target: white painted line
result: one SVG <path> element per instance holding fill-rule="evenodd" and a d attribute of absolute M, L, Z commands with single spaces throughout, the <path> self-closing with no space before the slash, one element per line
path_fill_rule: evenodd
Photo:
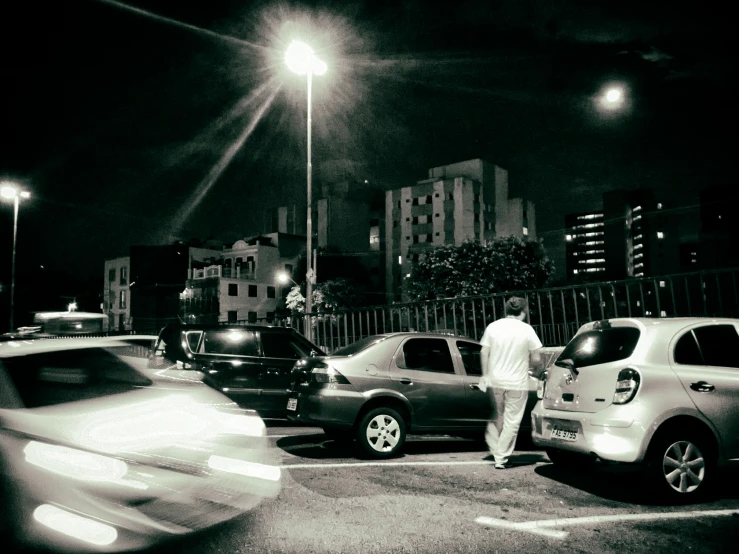
<path fill-rule="evenodd" d="M 683 519 L 703 517 L 719 517 L 739 515 L 739 509 L 728 509 L 726 510 L 718 510 L 632 514 L 611 515 L 543 520 L 516 523 L 504 520 L 486 517 L 478 517 L 475 521 L 480 524 L 489 526 L 520 530 L 561 539 L 566 538 L 568 532 L 552 530 L 547 528 L 574 525 L 579 525 L 634 521 L 652 521 L 674 519 Z"/>
<path fill-rule="evenodd" d="M 418 461 L 416 462 L 365 462 L 343 463 L 307 464 L 293 464 L 279 466 L 283 469 L 314 468 L 335 468 L 358 467 L 404 466 L 440 466 L 463 465 L 493 465 L 494 461 Z"/>

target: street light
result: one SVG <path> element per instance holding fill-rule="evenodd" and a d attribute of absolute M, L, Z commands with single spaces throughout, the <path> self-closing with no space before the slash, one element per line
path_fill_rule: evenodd
<path fill-rule="evenodd" d="M 306 230 L 307 234 L 306 259 L 307 259 L 305 313 L 308 318 L 312 308 L 312 287 L 315 277 L 312 265 L 312 198 L 311 194 L 312 182 L 312 152 L 311 138 L 312 116 L 312 75 L 323 75 L 327 70 L 327 64 L 319 59 L 312 48 L 301 41 L 293 40 L 287 48 L 285 59 L 286 65 L 290 70 L 299 75 L 306 75 L 307 79 L 307 226 Z M 311 340 L 311 334 L 310 319 L 306 319 L 305 337 Z"/>
<path fill-rule="evenodd" d="M 290 281 L 297 286 L 299 286 L 299 284 L 292 279 L 286 272 L 281 272 L 277 274 L 277 278 L 281 283 L 285 284 L 289 281 Z"/>
<path fill-rule="evenodd" d="M 19 208 L 19 202 L 21 198 L 26 199 L 30 198 L 30 193 L 27 191 L 22 191 L 12 184 L 3 182 L 5 183 L 0 183 L 0 197 L 7 199 L 12 199 L 14 204 L 14 215 L 13 234 L 12 253 L 11 276 L 10 303 L 10 307 L 9 322 L 10 326 L 9 331 L 12 332 L 14 328 L 14 299 L 15 277 L 16 244 L 17 236 L 17 228 Z"/>
<path fill-rule="evenodd" d="M 600 100 L 600 103 L 602 107 L 608 110 L 615 110 L 622 107 L 625 101 L 625 93 L 623 88 L 619 86 L 611 86 L 605 90 Z"/>

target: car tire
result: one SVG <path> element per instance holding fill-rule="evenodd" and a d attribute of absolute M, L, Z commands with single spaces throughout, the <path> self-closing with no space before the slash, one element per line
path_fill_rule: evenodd
<path fill-rule="evenodd" d="M 716 458 L 709 442 L 702 437 L 697 431 L 689 429 L 683 430 L 674 429 L 657 435 L 649 446 L 643 470 L 647 485 L 656 496 L 671 503 L 684 503 L 693 502 L 704 497 L 708 490 L 716 470 Z"/>
<path fill-rule="evenodd" d="M 560 449 L 551 447 L 547 447 L 546 450 L 547 455 L 553 464 L 564 469 L 579 470 L 586 469 L 590 467 L 595 463 L 596 459 L 594 456 Z"/>
<path fill-rule="evenodd" d="M 402 448 L 406 439 L 406 427 L 404 419 L 395 409 L 387 407 L 378 407 L 371 410 L 364 415 L 357 426 L 356 435 L 357 440 L 363 451 L 370 456 L 376 458 L 387 458 L 397 455 Z"/>

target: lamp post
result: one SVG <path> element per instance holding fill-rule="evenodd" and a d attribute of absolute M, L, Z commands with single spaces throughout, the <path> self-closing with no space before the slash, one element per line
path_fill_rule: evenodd
<path fill-rule="evenodd" d="M 0 195 L 4 198 L 13 200 L 14 208 L 13 240 L 12 245 L 11 282 L 10 297 L 9 332 L 12 332 L 14 328 L 14 300 L 15 278 L 16 244 L 17 238 L 17 228 L 19 208 L 19 202 L 21 198 L 26 199 L 31 197 L 29 191 L 21 191 L 15 186 L 9 183 L 0 183 Z"/>
<path fill-rule="evenodd" d="M 294 285 L 299 286 L 297 282 L 295 282 L 286 272 L 282 272 L 277 274 L 277 278 L 279 282 L 285 284 L 289 281 L 293 283 Z"/>
<path fill-rule="evenodd" d="M 323 75 L 327 69 L 326 64 L 316 56 L 312 48 L 303 42 L 295 40 L 290 43 L 286 53 L 285 60 L 289 69 L 299 75 L 306 75 L 307 81 L 307 213 L 306 231 L 307 235 L 306 256 L 307 263 L 305 307 L 306 320 L 305 335 L 311 341 L 312 330 L 310 323 L 310 313 L 312 309 L 312 288 L 315 278 L 315 274 L 312 268 L 312 150 L 311 138 L 312 118 L 312 81 L 313 75 Z"/>

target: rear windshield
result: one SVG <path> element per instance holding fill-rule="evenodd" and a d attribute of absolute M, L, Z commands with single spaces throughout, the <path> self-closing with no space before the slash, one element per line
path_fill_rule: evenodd
<path fill-rule="evenodd" d="M 626 359 L 632 355 L 640 336 L 640 330 L 634 327 L 614 327 L 614 328 L 591 330 L 578 335 L 571 340 L 559 356 L 557 360 L 571 359 L 577 368 L 612 362 Z"/>
<path fill-rule="evenodd" d="M 385 339 L 387 337 L 380 335 L 376 335 L 374 336 L 370 336 L 359 340 L 344 347 L 338 349 L 331 355 L 338 356 L 350 356 L 368 348 L 373 345 Z"/>
<path fill-rule="evenodd" d="M 23 405 L 28 408 L 34 408 L 109 396 L 148 386 L 153 383 L 141 372 L 146 365 L 147 350 L 132 345 L 119 347 L 101 348 L 90 348 L 24 355 L 5 358 L 0 362 L 0 372 L 4 371 L 14 389 L 13 396 L 17 395 Z"/>
<path fill-rule="evenodd" d="M 209 330 L 205 331 L 197 353 L 206 354 L 230 355 L 245 356 L 259 356 L 259 352 L 255 332 L 250 330 L 244 330 L 233 329 L 229 330 Z"/>

